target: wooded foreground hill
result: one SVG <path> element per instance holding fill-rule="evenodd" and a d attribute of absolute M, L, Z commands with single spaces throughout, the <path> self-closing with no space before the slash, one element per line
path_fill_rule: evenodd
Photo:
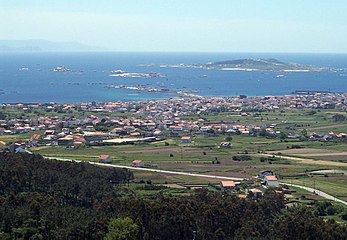
<path fill-rule="evenodd" d="M 0 239 L 104 239 L 108 231 L 108 226 L 112 219 L 131 219 L 134 224 L 135 237 L 112 235 L 119 237 L 114 239 L 185 239 L 250 239 L 347 239 L 347 227 L 332 220 L 326 221 L 314 215 L 311 209 L 300 207 L 285 208 L 283 196 L 270 190 L 265 195 L 259 202 L 248 201 L 223 193 L 210 192 L 205 189 L 196 191 L 188 196 L 164 196 L 160 194 L 150 199 L 139 197 L 127 188 L 127 183 L 133 179 L 132 173 L 124 169 L 113 169 L 97 167 L 86 163 L 64 162 L 43 159 L 40 155 L 33 155 L 0 153 Z"/>

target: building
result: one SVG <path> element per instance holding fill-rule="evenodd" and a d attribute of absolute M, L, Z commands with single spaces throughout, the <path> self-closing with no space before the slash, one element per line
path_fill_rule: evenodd
<path fill-rule="evenodd" d="M 162 136 L 163 134 L 163 132 L 159 130 L 156 130 L 153 132 L 153 136 Z"/>
<path fill-rule="evenodd" d="M 46 135 L 55 135 L 55 130 L 47 130 L 43 133 Z"/>
<path fill-rule="evenodd" d="M 144 162 L 141 160 L 133 160 L 132 162 L 132 166 L 135 167 L 144 167 Z"/>
<path fill-rule="evenodd" d="M 4 149 L 8 146 L 5 145 L 7 145 L 4 141 L 0 141 L 0 149 Z"/>
<path fill-rule="evenodd" d="M 66 136 L 62 138 L 60 138 L 57 140 L 58 146 L 71 146 L 73 144 L 74 138 L 71 136 Z"/>
<path fill-rule="evenodd" d="M 100 155 L 99 157 L 99 161 L 102 163 L 112 163 L 112 159 L 111 156 L 107 155 Z"/>
<path fill-rule="evenodd" d="M 276 176 L 266 176 L 264 180 L 265 180 L 267 186 L 271 187 L 271 186 L 275 187 L 279 187 L 279 185 L 278 180 Z"/>
<path fill-rule="evenodd" d="M 25 145 L 21 143 L 12 143 L 8 148 L 11 153 L 31 153 L 25 149 Z"/>
<path fill-rule="evenodd" d="M 269 170 L 264 170 L 259 173 L 259 178 L 261 179 L 265 179 L 266 176 L 273 176 L 274 175 L 273 171 Z"/>
<path fill-rule="evenodd" d="M 38 134 L 33 134 L 33 135 L 30 139 L 30 141 L 31 145 L 36 146 L 37 146 L 38 142 L 41 140 L 41 136 Z"/>
<path fill-rule="evenodd" d="M 229 142 L 221 142 L 219 147 L 222 148 L 231 148 L 232 146 L 233 145 Z"/>
<path fill-rule="evenodd" d="M 260 198 L 261 198 L 261 197 L 263 193 L 260 189 L 254 188 L 253 189 L 249 189 L 249 191 L 248 198 L 256 200 Z"/>
<path fill-rule="evenodd" d="M 183 136 L 181 139 L 182 143 L 191 143 L 192 141 L 192 140 L 190 136 Z"/>
<path fill-rule="evenodd" d="M 227 191 L 232 191 L 235 187 L 236 185 L 234 181 L 221 181 L 221 186 L 222 190 Z"/>

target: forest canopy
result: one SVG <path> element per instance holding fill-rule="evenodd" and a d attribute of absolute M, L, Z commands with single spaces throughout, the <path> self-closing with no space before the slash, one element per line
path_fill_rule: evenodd
<path fill-rule="evenodd" d="M 0 153 L 0 239 L 102 239 L 113 236 L 112 229 L 122 229 L 122 235 L 131 234 L 128 239 L 166 239 L 313 239 L 347 239 L 347 227 L 332 220 L 325 221 L 314 214 L 312 210 L 302 207 L 286 208 L 283 195 L 269 190 L 260 201 L 248 201 L 222 192 L 211 192 L 205 189 L 198 190 L 187 196 L 164 196 L 159 194 L 154 198 L 148 199 L 139 197 L 131 192 L 127 185 L 133 178 L 132 173 L 124 169 L 103 168 L 86 163 L 66 162 L 45 159 L 36 155 Z"/>

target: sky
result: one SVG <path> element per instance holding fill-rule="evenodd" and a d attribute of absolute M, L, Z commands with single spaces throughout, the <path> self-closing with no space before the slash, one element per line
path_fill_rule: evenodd
<path fill-rule="evenodd" d="M 112 51 L 150 51 L 173 52 L 274 52 L 317 53 L 327 52 L 332 53 L 347 53 L 347 17 L 345 13 L 347 6 L 346 0 L 215 0 L 61 0 L 57 1 L 37 0 L 0 0 L 0 40 L 18 40 L 41 39 L 53 41 L 74 41 Z"/>

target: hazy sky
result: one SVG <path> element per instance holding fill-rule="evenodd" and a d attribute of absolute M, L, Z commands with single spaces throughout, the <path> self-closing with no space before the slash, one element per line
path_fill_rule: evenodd
<path fill-rule="evenodd" d="M 75 41 L 104 48 L 108 50 L 123 51 L 163 51 L 256 52 L 347 52 L 347 0 L 341 0 L 203 0 L 67 0 L 52 1 L 46 0 L 0 0 L 0 39 L 13 40 L 43 39 L 54 41 Z"/>

